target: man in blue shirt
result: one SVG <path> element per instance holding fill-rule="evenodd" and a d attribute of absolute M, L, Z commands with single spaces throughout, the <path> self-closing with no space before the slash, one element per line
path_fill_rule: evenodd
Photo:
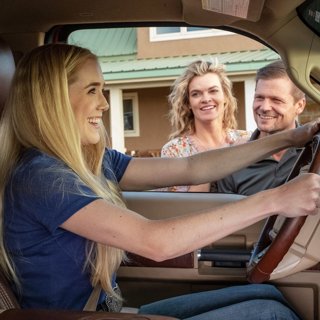
<path fill-rule="evenodd" d="M 298 124 L 297 119 L 304 109 L 306 104 L 305 94 L 298 88 L 294 84 L 290 79 L 286 71 L 284 64 L 280 61 L 276 61 L 258 70 L 256 77 L 256 84 L 253 107 L 254 118 L 258 127 L 251 136 L 250 141 L 262 138 L 284 130 L 295 128 Z M 285 182 L 290 172 L 300 153 L 301 149 L 294 148 L 290 148 L 278 152 L 269 157 L 240 170 L 213 184 L 211 190 L 224 193 L 235 193 L 245 195 L 251 195 L 260 191 L 278 186 Z"/>

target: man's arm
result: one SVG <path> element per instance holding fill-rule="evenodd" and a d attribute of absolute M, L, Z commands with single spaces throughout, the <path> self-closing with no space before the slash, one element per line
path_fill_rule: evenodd
<path fill-rule="evenodd" d="M 303 146 L 306 142 L 310 141 L 315 133 L 319 131 L 320 121 L 317 120 L 296 129 L 289 130 L 240 145 L 229 147 L 216 149 L 209 151 L 182 158 L 135 158 L 131 160 L 120 182 L 120 187 L 124 190 L 145 190 L 177 185 L 197 185 L 221 179 L 249 165 L 265 158 L 278 151 L 291 146 Z"/>

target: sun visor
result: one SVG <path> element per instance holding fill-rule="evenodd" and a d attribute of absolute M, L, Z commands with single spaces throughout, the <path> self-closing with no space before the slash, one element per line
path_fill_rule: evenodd
<path fill-rule="evenodd" d="M 202 0 L 202 9 L 206 10 L 221 14 L 232 16 L 252 21 L 258 21 L 260 18 L 263 6 L 265 1 L 263 0 L 230 0 L 226 1 L 220 0 Z"/>

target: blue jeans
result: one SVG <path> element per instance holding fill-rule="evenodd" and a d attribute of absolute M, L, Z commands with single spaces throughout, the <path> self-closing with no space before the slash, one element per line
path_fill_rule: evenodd
<path fill-rule="evenodd" d="M 292 309 L 281 293 L 274 286 L 265 284 L 248 284 L 250 285 L 235 286 L 216 290 L 194 293 L 170 298 L 141 306 L 138 313 L 171 316 L 179 319 L 198 320 L 218 320 L 222 319 L 229 320 L 239 320 L 243 319 L 248 320 L 298 320 L 300 319 Z"/>

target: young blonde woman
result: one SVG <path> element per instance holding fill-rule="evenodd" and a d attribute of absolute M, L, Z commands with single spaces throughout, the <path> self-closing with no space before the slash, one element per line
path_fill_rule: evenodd
<path fill-rule="evenodd" d="M 1 229 L 1 267 L 9 278 L 23 308 L 73 309 L 82 310 L 95 285 L 100 285 L 102 289 L 97 308 L 117 312 L 120 308 L 118 304 L 110 303 L 111 297 L 117 296 L 116 273 L 126 251 L 159 261 L 175 257 L 200 248 L 229 234 L 276 213 L 291 217 L 318 213 L 320 202 L 320 177 L 315 174 L 304 174 L 283 187 L 262 192 L 236 203 L 176 218 L 152 221 L 126 208 L 121 198 L 121 190 L 142 190 L 182 184 L 199 184 L 215 180 L 281 149 L 291 146 L 302 146 L 319 130 L 320 122 L 316 121 L 305 126 L 247 144 L 203 153 L 186 158 L 132 158 L 106 147 L 106 136 L 102 121 L 102 114 L 109 108 L 103 92 L 104 79 L 96 56 L 86 49 L 63 44 L 53 44 L 37 48 L 24 56 L 18 66 L 0 125 L 0 137 L 2 148 L 0 155 Z M 246 285 L 233 288 L 204 292 L 158 302 L 140 307 L 139 312 L 169 315 L 184 319 L 256 319 L 256 314 L 263 315 L 268 319 L 281 314 L 287 319 L 299 319 L 275 287 L 264 285 Z"/>
<path fill-rule="evenodd" d="M 173 130 L 168 143 L 164 145 L 161 151 L 161 157 L 183 157 L 218 148 L 225 147 L 246 142 L 250 136 L 249 132 L 242 130 L 237 130 L 237 124 L 235 115 L 237 110 L 237 103 L 235 98 L 232 93 L 232 84 L 225 73 L 224 66 L 215 62 L 210 62 L 202 60 L 198 60 L 188 65 L 183 73 L 177 78 L 172 87 L 169 97 L 169 103 L 171 107 L 169 116 Z M 177 186 L 164 189 L 166 191 L 195 192 L 197 191 L 208 192 L 210 188 L 209 184 Z"/>

